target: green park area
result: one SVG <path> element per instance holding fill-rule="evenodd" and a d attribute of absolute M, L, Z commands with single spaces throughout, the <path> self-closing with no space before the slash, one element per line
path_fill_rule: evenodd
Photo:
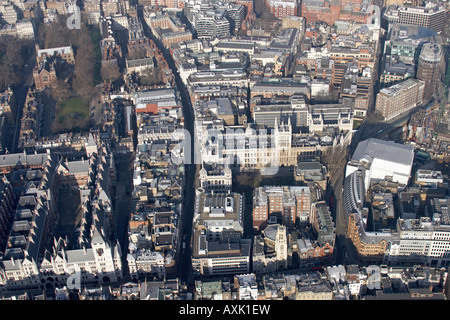
<path fill-rule="evenodd" d="M 53 124 L 53 132 L 59 132 L 78 131 L 86 128 L 89 122 L 89 107 L 82 98 L 77 97 L 65 101 L 56 105 L 56 113 L 55 120 Z"/>
<path fill-rule="evenodd" d="M 84 102 L 82 98 L 75 98 L 68 100 L 60 104 L 60 109 L 58 112 L 57 117 L 59 122 L 61 123 L 65 120 L 69 118 L 86 118 L 88 115 L 88 107 L 86 103 Z"/>

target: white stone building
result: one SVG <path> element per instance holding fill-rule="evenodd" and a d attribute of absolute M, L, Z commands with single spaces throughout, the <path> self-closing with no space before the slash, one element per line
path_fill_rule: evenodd
<path fill-rule="evenodd" d="M 398 241 L 391 243 L 386 253 L 387 262 L 392 265 L 406 263 L 410 263 L 421 264 L 433 267 L 448 267 L 450 264 L 450 225 L 441 223 L 438 221 L 434 221 L 429 218 L 423 217 L 419 219 L 400 219 L 397 221 Z"/>
<path fill-rule="evenodd" d="M 388 141 L 371 138 L 359 143 L 355 151 L 347 165 L 345 175 L 346 177 L 361 168 L 365 168 L 365 178 L 364 182 L 367 189 L 371 180 L 388 180 L 406 185 L 409 181 L 414 157 L 414 147 L 409 145 L 405 145 Z"/>

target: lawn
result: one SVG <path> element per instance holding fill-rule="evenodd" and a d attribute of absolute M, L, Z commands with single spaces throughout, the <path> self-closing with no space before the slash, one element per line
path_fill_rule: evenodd
<path fill-rule="evenodd" d="M 53 133 L 60 133 L 72 131 L 79 131 L 84 129 L 88 126 L 89 122 L 89 105 L 81 98 L 77 97 L 68 100 L 61 103 L 56 107 L 56 111 L 55 120 L 53 121 L 52 130 Z"/>
<path fill-rule="evenodd" d="M 69 118 L 86 118 L 89 114 L 88 106 L 87 105 L 83 100 L 82 98 L 74 98 L 69 100 L 68 100 L 60 104 L 60 108 L 57 114 L 58 121 L 61 123 L 66 119 Z"/>
<path fill-rule="evenodd" d="M 353 129 L 355 130 L 359 129 L 359 128 L 363 122 L 364 121 L 360 120 L 355 119 L 353 122 Z"/>

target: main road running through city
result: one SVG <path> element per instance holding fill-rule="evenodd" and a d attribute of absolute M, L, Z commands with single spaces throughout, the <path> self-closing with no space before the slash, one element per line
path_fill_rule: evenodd
<path fill-rule="evenodd" d="M 184 179 L 184 188 L 182 196 L 183 204 L 179 228 L 179 233 L 177 261 L 177 270 L 181 283 L 192 284 L 193 280 L 191 257 L 191 239 L 193 220 L 194 205 L 195 199 L 195 177 L 197 166 L 194 162 L 194 153 L 195 153 L 193 140 L 191 138 L 191 159 L 190 163 L 185 163 L 184 168 L 185 174 Z M 189 132 L 191 137 L 193 137 L 194 127 L 194 117 L 192 105 L 189 93 L 185 85 L 180 78 L 178 71 L 172 58 L 168 52 L 163 46 L 160 41 L 156 39 L 150 30 L 144 19 L 142 9 L 139 9 L 138 16 L 143 26 L 145 35 L 153 40 L 162 53 L 174 75 L 177 89 L 180 94 L 182 104 L 184 120 L 184 128 Z"/>

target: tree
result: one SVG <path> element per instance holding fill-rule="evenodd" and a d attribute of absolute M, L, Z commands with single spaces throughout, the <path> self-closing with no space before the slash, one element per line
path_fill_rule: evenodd
<path fill-rule="evenodd" d="M 1 90 L 5 90 L 8 87 L 17 85 L 20 81 L 20 78 L 11 65 L 1 62 L 0 65 L 0 84 Z"/>
<path fill-rule="evenodd" d="M 240 174 L 235 177 L 234 184 L 237 186 L 241 189 L 243 189 L 252 188 L 250 189 L 258 188 L 262 180 L 262 177 L 259 171 L 253 172 L 255 173 L 244 172 L 238 173 Z"/>
<path fill-rule="evenodd" d="M 322 90 L 316 94 L 312 100 L 314 100 L 315 103 L 331 103 L 335 102 L 336 103 L 339 99 L 338 100 L 339 94 L 339 92 L 330 88 L 330 90 Z"/>
<path fill-rule="evenodd" d="M 383 118 L 382 114 L 377 111 L 375 111 L 366 115 L 366 121 L 371 124 L 376 124 L 384 121 L 384 116 Z"/>
<path fill-rule="evenodd" d="M 57 79 L 57 81 L 56 85 L 52 90 L 52 96 L 56 101 L 61 102 L 66 100 L 70 97 L 71 87 L 70 83 L 62 79 Z"/>
<path fill-rule="evenodd" d="M 327 168 L 328 172 L 330 176 L 334 176 L 337 172 L 339 168 L 343 165 L 346 160 L 347 154 L 347 148 L 341 145 L 337 145 L 339 146 L 332 147 L 325 150 L 322 154 L 322 162 Z"/>
<path fill-rule="evenodd" d="M 148 57 L 148 53 L 146 48 L 144 47 L 137 47 L 139 48 L 134 48 L 129 51 L 128 55 L 128 59 L 132 60 L 139 59 L 147 58 Z"/>
<path fill-rule="evenodd" d="M 23 65 L 33 51 L 34 47 L 31 41 L 16 39 L 5 41 L 0 41 L 0 88 L 3 90 L 9 87 L 20 85 L 24 74 Z"/>
<path fill-rule="evenodd" d="M 61 16 L 55 21 L 50 24 L 45 24 L 40 28 L 38 36 L 40 47 L 47 48 L 73 45 L 72 46 L 75 56 L 75 68 L 72 76 L 67 80 L 67 84 L 79 95 L 84 98 L 88 99 L 95 87 L 96 82 L 100 76 L 100 71 L 99 62 L 102 56 L 98 54 L 98 41 L 99 35 L 95 27 L 88 26 L 87 22 L 84 16 L 82 15 L 81 29 L 71 29 L 67 28 L 67 16 Z M 55 95 L 64 94 L 63 90 Z"/>
<path fill-rule="evenodd" d="M 77 43 L 77 50 L 75 58 L 75 67 L 74 88 L 80 96 L 87 98 L 95 86 L 94 81 L 94 76 L 93 72 L 95 65 L 95 50 L 92 41 L 88 32 L 84 32 L 79 36 Z"/>
<path fill-rule="evenodd" d="M 39 28 L 38 38 L 40 43 L 42 47 L 49 48 L 56 47 L 67 46 L 74 42 L 81 30 L 75 29 L 69 29 L 66 24 L 67 18 L 60 14 L 56 20 L 49 24 L 43 24 L 41 28 Z"/>
<path fill-rule="evenodd" d="M 158 84 L 162 82 L 160 75 L 160 69 L 157 67 L 153 68 L 155 69 L 149 69 L 151 68 L 145 69 L 145 70 L 140 77 L 140 81 L 141 85 L 151 85 Z"/>
<path fill-rule="evenodd" d="M 103 81 L 105 81 L 109 83 L 111 83 L 119 79 L 121 75 L 121 74 L 118 67 L 117 60 L 113 60 L 115 61 L 107 61 L 101 64 L 101 74 Z"/>

